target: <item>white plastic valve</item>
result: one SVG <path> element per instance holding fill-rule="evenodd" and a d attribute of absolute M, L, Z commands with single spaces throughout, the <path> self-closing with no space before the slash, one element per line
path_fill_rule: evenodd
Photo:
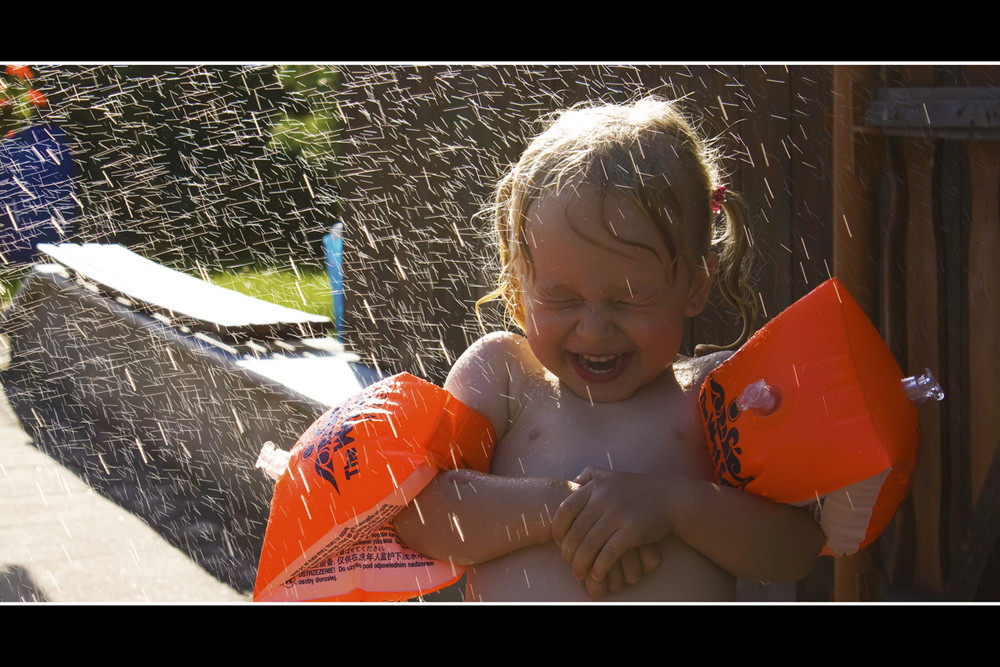
<path fill-rule="evenodd" d="M 273 442 L 268 441 L 263 445 L 256 463 L 256 467 L 262 469 L 273 481 L 278 481 L 287 469 L 289 461 L 291 457 L 291 453 L 277 448 Z"/>
<path fill-rule="evenodd" d="M 919 407 L 925 403 L 930 399 L 940 401 L 944 399 L 945 393 L 929 369 L 925 369 L 925 374 L 918 376 L 912 376 L 903 378 L 902 383 L 905 394 L 912 404 Z"/>
<path fill-rule="evenodd" d="M 741 412 L 752 410 L 762 417 L 771 414 L 780 406 L 780 390 L 767 384 L 765 380 L 761 379 L 748 385 L 737 399 L 737 405 Z"/>

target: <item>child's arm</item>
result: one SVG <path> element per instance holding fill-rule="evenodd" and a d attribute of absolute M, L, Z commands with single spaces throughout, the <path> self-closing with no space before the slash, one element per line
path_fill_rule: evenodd
<path fill-rule="evenodd" d="M 507 478 L 464 469 L 440 473 L 394 520 L 400 538 L 407 547 L 434 558 L 467 565 L 486 561 L 524 547 L 549 541 L 552 537 L 551 518 L 557 507 L 578 486 L 572 482 L 542 478 Z"/>
<path fill-rule="evenodd" d="M 600 580 L 623 553 L 639 545 L 657 542 L 671 533 L 738 578 L 749 580 L 778 581 L 801 579 L 809 573 L 824 542 L 822 531 L 807 511 L 701 480 L 673 475 L 648 475 L 620 473 L 591 469 L 577 480 L 584 484 L 562 504 L 553 519 L 553 535 L 577 577 L 588 576 Z"/>
<path fill-rule="evenodd" d="M 466 470 L 441 472 L 394 520 L 401 541 L 411 548 L 432 557 L 467 564 L 485 561 L 529 545 L 542 543 L 551 539 L 551 518 L 559 505 L 578 485 L 570 481 L 544 478 L 508 478 Z M 522 339 L 510 334 L 493 334 L 480 339 L 465 352 L 452 368 L 444 387 L 461 401 L 487 418 L 493 425 L 498 441 L 506 434 L 509 418 L 508 398 L 511 375 L 520 365 L 518 348 Z"/>
<path fill-rule="evenodd" d="M 466 470 L 441 472 L 395 520 L 396 531 L 404 544 L 419 552 L 437 559 L 468 565 L 483 562 L 530 545 L 544 543 L 552 539 L 552 515 L 561 502 L 580 486 L 574 483 L 540 478 L 507 478 Z M 637 581 L 660 565 L 660 550 L 645 545 L 626 550 L 600 578 L 586 577 L 584 583 L 589 595 L 596 600 Z"/>

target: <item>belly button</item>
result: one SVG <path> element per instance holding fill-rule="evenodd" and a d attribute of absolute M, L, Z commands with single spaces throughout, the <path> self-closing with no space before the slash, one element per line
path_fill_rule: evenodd
<path fill-rule="evenodd" d="M 534 440 L 538 438 L 541 434 L 541 430 L 539 429 L 534 429 L 528 432 L 528 439 L 530 440 Z"/>

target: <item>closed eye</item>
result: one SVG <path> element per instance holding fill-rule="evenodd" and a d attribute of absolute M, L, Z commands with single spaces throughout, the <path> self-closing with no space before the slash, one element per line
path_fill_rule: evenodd
<path fill-rule="evenodd" d="M 536 287 L 532 295 L 532 299 L 539 304 L 564 304 L 575 303 L 579 301 L 578 297 L 569 292 L 560 289 L 550 290 Z"/>
<path fill-rule="evenodd" d="M 639 307 L 652 305 L 658 302 L 661 294 L 659 290 L 651 289 L 645 286 L 637 287 L 633 286 L 630 280 L 625 279 L 625 292 L 619 295 L 618 303 L 624 306 L 631 307 Z"/>
<path fill-rule="evenodd" d="M 564 309 L 574 307 L 579 303 L 579 299 L 566 295 L 549 295 L 535 293 L 530 298 L 536 307 L 555 310 L 558 309 Z"/>
<path fill-rule="evenodd" d="M 537 300 L 540 305 L 552 308 L 566 308 L 573 307 L 579 304 L 581 300 L 571 297 L 564 297 L 560 298 L 545 298 Z"/>
<path fill-rule="evenodd" d="M 621 298 L 615 303 L 623 307 L 634 307 L 636 308 L 652 306 L 659 302 L 659 294 L 638 294 L 627 298 Z"/>

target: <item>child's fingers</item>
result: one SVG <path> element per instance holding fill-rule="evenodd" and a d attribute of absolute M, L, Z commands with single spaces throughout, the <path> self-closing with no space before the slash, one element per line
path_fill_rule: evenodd
<path fill-rule="evenodd" d="M 595 599 L 599 599 L 609 592 L 616 592 L 628 585 L 636 584 L 644 574 L 644 566 L 639 549 L 631 549 L 614 563 L 604 576 L 598 578 L 593 574 L 585 579 L 588 594 Z"/>
<path fill-rule="evenodd" d="M 559 547 L 564 561 L 570 565 L 574 575 L 579 579 L 584 579 L 589 573 L 594 559 L 601 548 L 606 537 L 601 523 L 603 519 L 601 512 L 593 507 L 590 502 L 590 486 L 584 486 L 564 500 L 553 519 L 553 538 Z"/>
<path fill-rule="evenodd" d="M 583 485 L 564 499 L 557 509 L 552 520 L 552 532 L 553 540 L 562 547 L 580 512 L 585 508 L 589 499 L 590 489 Z M 575 544 L 572 549 L 575 551 Z"/>
<path fill-rule="evenodd" d="M 616 592 L 622 589 L 626 582 L 622 564 L 619 562 L 609 570 L 605 579 L 607 582 L 607 589 L 612 592 Z"/>
<path fill-rule="evenodd" d="M 591 466 L 587 466 L 574 480 L 575 483 L 582 485 L 595 479 L 599 479 L 606 476 L 612 472 L 612 471 L 597 467 Z"/>
<path fill-rule="evenodd" d="M 569 543 L 576 544 L 570 562 L 575 576 L 579 578 L 594 576 L 598 579 L 605 577 L 618 559 L 617 555 L 609 560 L 606 566 L 597 573 L 593 571 L 598 558 L 603 556 L 608 549 L 609 539 L 613 537 L 617 528 L 617 523 L 607 516 L 595 512 L 593 519 L 586 507 L 577 519 L 563 544 Z M 568 551 L 564 548 L 563 558 L 568 557 Z"/>
<path fill-rule="evenodd" d="M 589 596 L 593 599 L 597 600 L 603 598 L 609 590 L 607 577 L 598 581 L 589 577 L 584 580 L 585 587 Z"/>
<path fill-rule="evenodd" d="M 561 546 L 565 543 L 570 531 L 574 531 L 569 548 L 570 553 L 575 552 L 576 546 L 586 533 L 597 518 L 597 514 L 593 511 L 581 518 L 580 514 L 586 510 L 590 501 L 593 488 L 588 482 L 603 476 L 604 470 L 588 467 L 573 481 L 577 486 L 576 490 L 572 493 L 562 502 L 553 516 L 552 531 L 553 540 Z"/>
<path fill-rule="evenodd" d="M 599 551 L 595 551 L 593 559 L 589 567 L 591 576 L 599 579 L 607 575 L 631 549 L 629 545 L 622 541 L 622 534 L 619 530 L 610 534 L 604 541 Z M 635 553 L 634 557 L 630 557 L 630 572 L 636 572 L 636 563 L 641 568 L 642 562 Z"/>
<path fill-rule="evenodd" d="M 569 563 L 575 576 L 580 579 L 587 577 L 591 572 L 595 559 L 603 547 L 606 540 L 606 534 L 602 519 L 585 509 L 577 518 L 567 535 L 562 545 L 562 554 L 565 561 Z"/>
<path fill-rule="evenodd" d="M 655 543 L 644 544 L 638 547 L 632 547 L 625 537 L 626 533 L 617 530 L 607 540 L 600 552 L 595 558 L 590 571 L 592 577 L 600 579 L 615 566 L 616 562 L 622 562 L 626 583 L 635 583 L 642 576 L 648 574 L 654 570 L 661 564 L 662 556 L 659 545 Z"/>
<path fill-rule="evenodd" d="M 648 574 L 657 568 L 662 563 L 662 554 L 658 544 L 647 544 L 639 547 L 638 550 L 642 565 L 642 570 L 643 574 Z"/>
<path fill-rule="evenodd" d="M 638 549 L 630 549 L 617 561 L 620 565 L 625 583 L 634 584 L 638 582 L 644 573 L 644 566 Z"/>
<path fill-rule="evenodd" d="M 574 576 L 581 579 L 591 576 L 595 561 L 607 548 L 607 542 L 619 529 L 624 519 L 616 491 L 604 481 L 616 473 L 588 466 L 575 481 L 583 485 L 562 502 L 553 519 L 553 538 L 560 547 L 563 559 L 571 565 Z M 630 545 L 624 545 L 605 557 L 606 565 L 600 569 L 597 579 L 603 579 L 618 559 Z"/>

